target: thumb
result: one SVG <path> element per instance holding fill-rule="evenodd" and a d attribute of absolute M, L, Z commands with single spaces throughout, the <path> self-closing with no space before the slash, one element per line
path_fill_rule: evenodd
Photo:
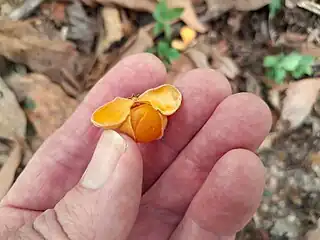
<path fill-rule="evenodd" d="M 142 159 L 137 145 L 129 138 L 121 136 L 113 130 L 103 132 L 92 158 L 79 184 L 69 191 L 53 210 L 48 210 L 39 216 L 35 221 L 33 225 L 37 232 L 43 234 L 45 239 L 90 239 L 101 240 L 99 239 L 119 240 L 126 239 L 135 221 L 140 202 L 142 182 Z"/>

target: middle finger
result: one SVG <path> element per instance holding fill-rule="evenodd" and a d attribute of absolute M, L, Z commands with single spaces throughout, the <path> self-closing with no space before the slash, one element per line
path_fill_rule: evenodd
<path fill-rule="evenodd" d="M 218 72 L 208 69 L 196 69 L 187 73 L 175 81 L 174 85 L 181 91 L 183 98 L 181 108 L 169 119 L 167 128 L 163 138 L 159 141 L 147 144 L 141 144 L 140 147 L 144 162 L 144 176 L 143 187 L 144 192 L 156 181 L 165 169 L 169 166 L 179 153 L 188 143 L 201 128 L 211 116 L 215 109 L 219 104 L 224 99 L 231 94 L 231 88 L 229 83 L 225 77 Z"/>

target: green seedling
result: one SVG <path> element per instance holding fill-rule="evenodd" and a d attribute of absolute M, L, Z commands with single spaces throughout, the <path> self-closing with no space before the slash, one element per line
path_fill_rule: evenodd
<path fill-rule="evenodd" d="M 169 42 L 164 40 L 160 40 L 155 47 L 152 48 L 147 51 L 154 54 L 155 54 L 163 61 L 166 66 L 170 65 L 172 62 L 180 57 L 180 53 L 175 49 L 171 47 Z"/>
<path fill-rule="evenodd" d="M 314 56 L 302 55 L 297 52 L 293 52 L 287 55 L 282 54 L 271 56 L 266 56 L 264 59 L 263 66 L 267 69 L 266 74 L 269 78 L 274 80 L 276 83 L 281 84 L 284 80 L 288 73 L 294 78 L 298 79 L 306 75 L 312 75 L 313 71 L 312 66 L 315 60 Z"/>
<path fill-rule="evenodd" d="M 169 41 L 171 38 L 172 33 L 171 22 L 179 18 L 183 12 L 183 8 L 168 8 L 167 4 L 165 0 L 161 0 L 157 5 L 155 10 L 153 14 L 153 18 L 154 18 L 156 22 L 154 27 L 153 32 L 155 36 L 159 35 L 163 30 L 165 35 L 165 36 Z"/>
<path fill-rule="evenodd" d="M 263 196 L 268 197 L 272 196 L 272 193 L 268 190 L 264 190 L 263 195 Z"/>
<path fill-rule="evenodd" d="M 179 18 L 183 12 L 183 8 L 168 8 L 167 4 L 165 0 L 161 0 L 157 5 L 152 17 L 156 20 L 155 26 L 152 33 L 156 36 L 159 35 L 163 30 L 165 37 L 163 40 L 158 41 L 156 45 L 152 48 L 151 48 L 146 51 L 155 54 L 163 61 L 166 66 L 170 65 L 172 62 L 180 57 L 180 53 L 175 49 L 171 47 L 170 43 L 172 39 L 172 31 L 171 22 Z"/>
<path fill-rule="evenodd" d="M 271 18 L 271 19 L 275 17 L 276 15 L 280 10 L 282 6 L 282 0 L 272 0 L 270 4 L 268 5 L 269 7 L 269 18 Z"/>

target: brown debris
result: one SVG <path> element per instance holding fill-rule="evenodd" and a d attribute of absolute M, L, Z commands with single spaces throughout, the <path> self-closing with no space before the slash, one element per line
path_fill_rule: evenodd
<path fill-rule="evenodd" d="M 67 39 L 72 40 L 77 43 L 77 47 L 83 52 L 87 54 L 91 54 L 95 38 L 98 32 L 97 23 L 95 19 L 91 17 L 88 17 L 82 5 L 78 0 L 74 0 L 72 4 L 68 5 L 66 10 L 68 18 L 68 23 Z"/>
<path fill-rule="evenodd" d="M 57 39 L 52 40 L 48 38 L 48 36 L 36 30 L 34 26 L 35 22 L 10 21 L 0 20 L 0 54 L 14 62 L 27 65 L 31 70 L 45 74 L 54 82 L 59 83 L 67 92 L 69 94 L 74 96 L 83 90 L 82 75 L 90 58 L 82 56 L 76 49 L 75 45 L 70 42 Z"/>
<path fill-rule="evenodd" d="M 208 6 L 208 11 L 216 17 L 232 9 L 235 9 L 241 11 L 249 11 L 256 10 L 263 7 L 271 2 L 271 0 L 221 0 L 205 0 Z"/>
<path fill-rule="evenodd" d="M 145 51 L 149 48 L 153 46 L 153 40 L 149 34 L 143 29 L 140 29 L 137 34 L 127 41 L 127 42 L 120 51 L 121 53 L 120 59 L 134 54 L 141 53 Z"/>
<path fill-rule="evenodd" d="M 0 133 L 0 137 L 13 140 L 14 139 L 21 139 L 21 140 L 25 138 L 26 127 L 27 121 L 24 113 L 20 107 L 15 95 L 8 87 L 0 76 Z"/>
<path fill-rule="evenodd" d="M 153 12 L 155 8 L 156 4 L 156 1 L 150 0 L 109 0 L 95 0 L 102 5 L 113 4 L 123 7 L 139 11 L 144 11 Z M 88 1 L 90 0 L 85 0 Z"/>
<path fill-rule="evenodd" d="M 16 98 L 10 89 L 6 85 L 0 77 L 0 143 L 2 147 L 0 151 L 1 160 L 0 165 L 3 165 L 0 169 L 0 200 L 4 196 L 11 186 L 14 180 L 15 173 L 21 161 L 22 157 L 22 148 L 20 144 L 25 139 L 26 125 L 27 124 L 25 115 L 20 107 L 18 102 Z M 6 146 L 11 150 L 6 149 L 5 146 Z"/>
<path fill-rule="evenodd" d="M 207 26 L 204 25 L 198 18 L 195 12 L 195 10 L 192 4 L 191 0 L 168 0 L 167 2 L 169 7 L 172 8 L 184 8 L 184 11 L 181 17 L 182 20 L 191 28 L 197 31 L 197 32 L 204 33 L 207 31 Z"/>
<path fill-rule="evenodd" d="M 60 86 L 52 82 L 49 78 L 44 75 L 33 73 L 25 76 L 14 75 L 12 78 L 7 80 L 10 86 L 21 99 L 23 99 L 24 105 L 24 110 L 28 118 L 34 127 L 38 136 L 43 139 L 45 139 L 51 135 L 56 129 L 58 129 L 73 112 L 77 106 L 78 102 L 66 94 Z"/>
<path fill-rule="evenodd" d="M 50 20 L 54 21 L 55 24 L 60 25 L 67 22 L 66 10 L 67 4 L 66 2 L 52 2 L 50 3 L 44 3 L 40 5 L 40 8 L 43 14 L 43 15 L 47 16 Z"/>
<path fill-rule="evenodd" d="M 191 59 L 197 68 L 210 68 L 210 65 L 207 56 L 202 52 L 194 48 L 191 48 L 187 50 L 185 54 Z"/>
<path fill-rule="evenodd" d="M 313 79 L 305 79 L 298 82 L 291 83 L 288 88 L 286 92 L 286 96 L 283 101 L 283 105 L 279 124 L 286 122 L 289 123 L 289 128 L 292 129 L 299 127 L 310 113 L 313 107 L 313 105 L 317 99 L 318 93 L 320 89 L 320 78 L 315 78 Z"/>
<path fill-rule="evenodd" d="M 11 146 L 11 150 L 6 161 L 2 167 L 0 169 L 0 200 L 4 197 L 12 185 L 14 181 L 17 168 L 19 167 L 22 157 L 22 148 L 19 143 L 19 142 L 15 140 L 16 141 L 10 140 L 12 141 L 9 141 Z M 0 137 L 0 141 L 3 140 Z"/>
<path fill-rule="evenodd" d="M 124 34 L 123 32 L 121 19 L 119 10 L 115 7 L 111 6 L 106 6 L 102 8 L 101 13 L 103 20 L 104 24 L 103 25 L 104 27 L 98 43 L 96 54 L 99 55 L 108 50 L 111 45 L 115 42 L 119 41 L 123 38 Z"/>

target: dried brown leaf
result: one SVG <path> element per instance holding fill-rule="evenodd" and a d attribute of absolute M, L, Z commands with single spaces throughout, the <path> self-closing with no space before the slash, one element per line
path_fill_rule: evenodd
<path fill-rule="evenodd" d="M 218 12 L 222 13 L 230 10 L 234 8 L 235 9 L 241 11 L 247 11 L 256 10 L 262 7 L 263 7 L 271 2 L 271 0 L 204 0 L 206 1 L 208 6 L 208 10 L 212 12 Z"/>
<path fill-rule="evenodd" d="M 17 138 L 24 139 L 26 130 L 26 117 L 24 113 L 21 109 L 17 100 L 14 94 L 8 87 L 0 77 L 0 133 L 0 137 L 13 140 Z"/>
<path fill-rule="evenodd" d="M 207 27 L 202 23 L 201 23 L 197 17 L 196 13 L 191 0 L 167 0 L 168 6 L 168 7 L 173 8 L 184 8 L 184 12 L 181 17 L 181 18 L 188 26 L 201 33 L 203 33 L 207 31 Z M 156 6 L 157 0 L 96 0 L 97 2 L 105 5 L 110 3 L 118 5 L 123 7 L 140 11 L 146 11 L 151 13 L 154 12 Z"/>
<path fill-rule="evenodd" d="M 85 90 L 89 89 L 93 86 L 94 86 L 97 81 L 107 72 L 107 69 L 111 62 L 112 62 L 117 59 L 117 56 L 115 54 L 109 53 L 111 54 L 101 54 L 99 57 L 98 55 L 91 69 L 88 71 L 85 82 Z M 84 93 L 81 93 L 81 94 L 76 97 L 78 97 L 82 95 Z"/>
<path fill-rule="evenodd" d="M 78 0 L 74 0 L 72 4 L 68 6 L 66 10 L 68 17 L 68 27 L 67 38 L 76 42 L 79 49 L 85 53 L 90 55 L 95 39 L 98 32 L 97 24 L 94 18 L 88 16 L 84 9 L 82 5 Z"/>
<path fill-rule="evenodd" d="M 142 28 L 141 28 L 138 33 L 129 38 L 125 44 L 120 48 L 115 48 L 110 52 L 106 54 L 102 54 L 96 58 L 96 60 L 94 64 L 86 77 L 86 89 L 87 89 L 94 85 L 105 73 L 122 59 L 127 56 L 143 52 L 147 49 L 153 46 L 153 40 L 149 34 Z"/>
<path fill-rule="evenodd" d="M 120 13 L 122 24 L 122 31 L 124 36 L 128 37 L 132 35 L 136 30 L 136 28 L 132 22 L 131 22 L 127 13 L 124 9 L 120 9 Z"/>
<path fill-rule="evenodd" d="M 34 27 L 32 22 L 10 21 L 0 20 L 0 54 L 14 62 L 27 65 L 33 71 L 42 73 L 49 76 L 51 80 L 60 84 L 71 95 L 76 95 L 83 90 L 82 75 L 85 69 L 88 59 L 80 55 L 77 51 L 75 46 L 71 42 L 63 41 L 58 39 L 52 40 L 45 34 L 40 32 Z"/>
<path fill-rule="evenodd" d="M 289 122 L 289 128 L 293 129 L 299 127 L 310 113 L 312 109 L 313 105 L 317 99 L 318 94 L 320 87 L 320 78 L 314 78 L 312 79 L 307 79 L 301 80 L 297 82 L 290 83 L 288 88 L 286 92 L 286 96 L 283 101 L 283 105 L 280 118 L 280 124 L 284 122 Z"/>
<path fill-rule="evenodd" d="M 145 31 L 146 30 L 140 29 L 135 39 L 132 44 L 125 46 L 125 49 L 122 50 L 121 59 L 131 55 L 144 52 L 144 51 L 153 46 L 153 41 L 152 37 Z M 130 40 L 127 41 L 130 42 Z"/>
<path fill-rule="evenodd" d="M 65 121 L 73 112 L 77 106 L 78 102 L 66 94 L 59 85 L 52 83 L 49 78 L 43 75 L 37 74 L 31 74 L 21 79 L 27 82 L 31 85 L 27 94 L 27 97 L 33 100 L 35 104 L 35 109 L 25 109 L 26 114 L 34 126 L 39 136 L 44 139 L 48 137 L 65 122 Z"/>
<path fill-rule="evenodd" d="M 261 86 L 257 79 L 253 74 L 248 71 L 247 70 L 244 74 L 244 76 L 246 79 L 246 91 L 249 92 L 256 94 L 258 96 L 262 97 L 262 91 Z"/>
<path fill-rule="evenodd" d="M 123 33 L 122 24 L 119 10 L 115 7 L 111 6 L 107 6 L 103 8 L 102 9 L 101 14 L 103 18 L 104 22 L 104 34 L 100 34 L 100 40 L 98 44 L 97 50 L 97 54 L 98 56 L 105 51 L 111 46 L 111 44 L 120 40 L 123 38 Z"/>
<path fill-rule="evenodd" d="M 208 61 L 208 57 L 202 52 L 196 49 L 192 48 L 186 51 L 186 55 L 193 61 L 196 66 L 196 67 L 201 68 L 211 68 Z"/>
<path fill-rule="evenodd" d="M 0 200 L 5 196 L 14 181 L 16 171 L 20 164 L 22 157 L 22 148 L 16 139 L 15 141 L 11 141 L 13 142 L 12 147 L 12 149 L 6 161 L 0 170 Z"/>
<path fill-rule="evenodd" d="M 20 163 L 21 159 L 21 154 L 22 150 L 20 144 L 18 144 L 18 141 L 22 141 L 25 137 L 26 127 L 26 119 L 25 115 L 21 109 L 17 100 L 15 96 L 11 90 L 7 86 L 1 78 L 0 79 L 0 141 L 9 146 L 10 144 L 11 151 L 7 154 L 1 154 L 1 162 L 4 164 L 0 170 L 0 199 L 4 196 L 10 187 L 14 179 L 15 172 Z"/>
<path fill-rule="evenodd" d="M 156 4 L 156 2 L 152 0 L 95 0 L 99 3 L 103 5 L 110 4 L 115 4 L 123 7 L 140 11 L 144 11 L 153 12 L 155 8 Z"/>
<path fill-rule="evenodd" d="M 223 52 L 219 51 L 222 50 L 214 47 L 213 46 L 212 53 L 212 67 L 220 72 L 230 79 L 234 79 L 240 72 L 239 66 L 237 64 L 234 60 L 227 56 L 223 55 Z"/>
<path fill-rule="evenodd" d="M 43 75 L 33 73 L 35 74 L 30 74 L 23 77 L 16 75 L 14 80 L 11 79 L 10 87 L 16 92 L 25 99 L 24 109 L 30 121 L 33 125 L 38 135 L 43 139 L 45 139 L 51 135 L 56 129 L 60 127 L 73 112 L 79 103 L 76 100 L 68 96 L 59 85 L 55 84 L 47 77 Z M 20 89 L 22 85 L 24 89 Z"/>
<path fill-rule="evenodd" d="M 182 20 L 191 28 L 197 31 L 198 32 L 203 33 L 207 31 L 207 27 L 202 23 L 199 20 L 197 16 L 191 0 L 168 0 L 167 2 L 169 7 L 172 8 L 184 8 L 184 11 L 181 17 Z"/>
<path fill-rule="evenodd" d="M 316 229 L 311 230 L 310 229 L 306 235 L 306 240 L 319 240 L 320 238 L 320 217 L 318 220 L 318 224 L 316 225 L 318 225 Z"/>
<path fill-rule="evenodd" d="M 65 2 L 53 2 L 49 3 L 44 3 L 40 5 L 40 9 L 42 13 L 43 14 L 53 21 L 57 24 L 59 25 L 65 23 L 66 21 L 66 11 L 67 3 Z"/>

